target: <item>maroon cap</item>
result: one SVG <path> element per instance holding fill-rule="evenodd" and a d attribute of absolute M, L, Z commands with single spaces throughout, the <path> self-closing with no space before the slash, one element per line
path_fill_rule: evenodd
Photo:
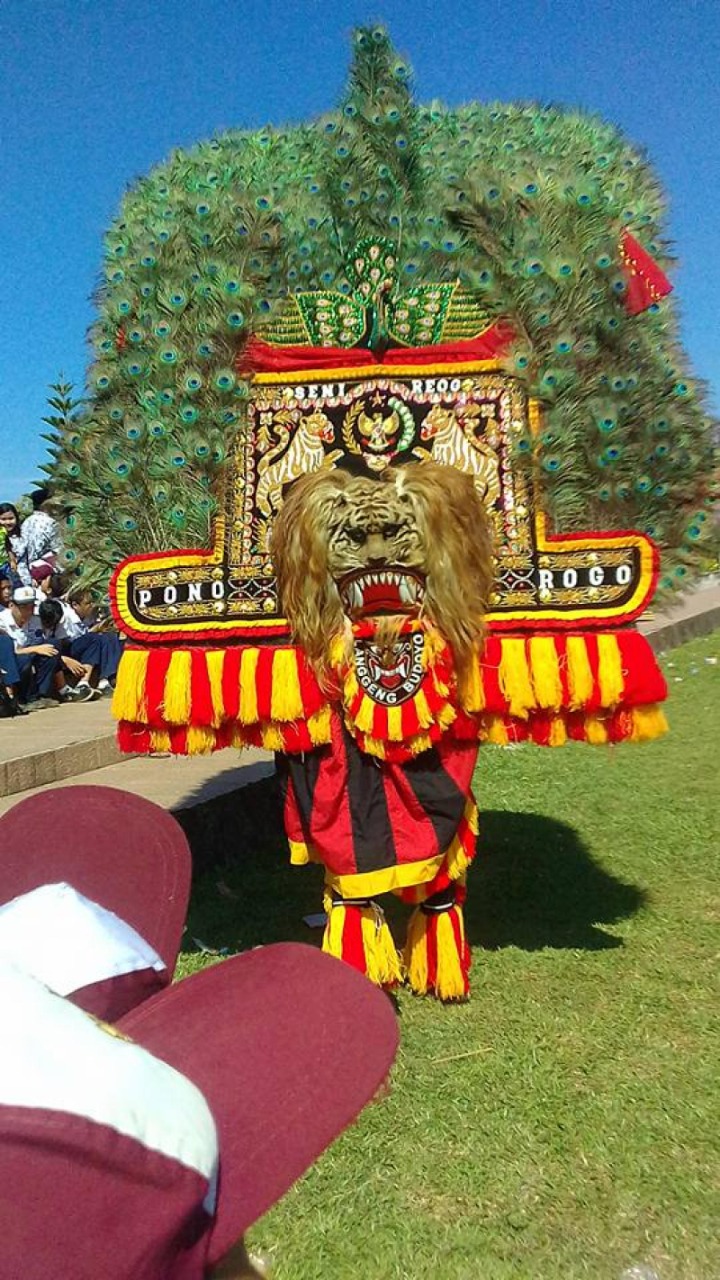
<path fill-rule="evenodd" d="M 146 1001 L 119 1022 L 119 1029 L 194 1082 L 206 1098 L 217 1124 L 220 1155 L 219 1198 L 207 1262 L 217 1261 L 247 1228 L 276 1202 L 377 1093 L 392 1065 L 398 1046 L 397 1018 L 389 998 L 354 969 L 306 945 L 290 943 L 256 949 L 222 962 L 188 978 Z"/>
<path fill-rule="evenodd" d="M 64 882 L 95 903 L 113 912 L 138 932 L 161 957 L 171 977 L 174 971 L 188 907 L 191 872 L 191 855 L 185 835 L 176 820 L 154 803 L 112 787 L 77 786 L 50 790 L 23 799 L 0 818 L 0 905 L 45 884 Z"/>
<path fill-rule="evenodd" d="M 53 567 L 46 562 L 39 562 L 39 563 L 31 565 L 30 570 L 31 577 L 34 582 L 38 583 L 53 575 L 54 571 Z"/>

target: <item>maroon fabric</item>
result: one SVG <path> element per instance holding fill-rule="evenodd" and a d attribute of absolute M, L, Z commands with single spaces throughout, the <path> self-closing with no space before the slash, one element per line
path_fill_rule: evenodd
<path fill-rule="evenodd" d="M 47 1280 L 51 1277 L 84 1280 L 201 1280 L 204 1275 L 211 1220 L 201 1206 L 209 1184 L 200 1174 L 101 1123 L 65 1113 L 37 1108 L 0 1105 L 0 1276 L 14 1280 Z"/>
<path fill-rule="evenodd" d="M 130 924 L 159 954 L 172 977 L 185 923 L 190 888 L 191 858 L 187 839 L 174 818 L 153 803 L 112 787 L 80 786 L 45 791 L 20 801 L 0 819 L 0 904 L 47 883 L 64 882 Z"/>
<path fill-rule="evenodd" d="M 49 563 L 45 562 L 37 565 L 32 565 L 30 569 L 31 577 L 34 583 L 39 583 L 43 581 L 48 577 L 52 576 L 54 571 L 52 566 Z"/>
<path fill-rule="evenodd" d="M 146 999 L 164 989 L 169 984 L 170 976 L 167 970 L 161 972 L 148 968 L 112 977 L 87 985 L 69 994 L 67 998 L 75 1005 L 103 1021 L 113 1023 Z"/>
<path fill-rule="evenodd" d="M 124 1032 L 184 1074 L 201 1089 L 213 1113 L 219 1134 L 220 1170 L 218 1209 L 207 1258 L 215 1263 L 243 1231 L 274 1204 L 375 1095 L 387 1075 L 397 1050 L 398 1032 L 394 1009 L 384 993 L 343 963 L 306 946 L 288 943 L 262 948 L 232 958 L 179 983 L 135 1009 L 118 1024 Z"/>

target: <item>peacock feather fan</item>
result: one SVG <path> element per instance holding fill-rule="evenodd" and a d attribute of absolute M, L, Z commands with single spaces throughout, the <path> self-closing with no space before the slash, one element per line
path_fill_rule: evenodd
<path fill-rule="evenodd" d="M 527 104 L 419 105 L 412 96 L 412 72 L 381 27 L 356 30 L 348 85 L 337 109 L 306 126 L 234 131 L 174 154 L 131 188 L 105 238 L 85 407 L 66 430 L 52 430 L 47 471 L 72 510 L 68 532 L 69 558 L 87 579 L 104 579 L 120 557 L 146 550 L 209 544 L 219 482 L 243 423 L 248 386 L 238 374 L 238 350 L 294 297 L 320 290 L 352 294 L 347 264 L 352 250 L 367 237 L 384 237 L 395 246 L 401 287 L 459 282 L 491 320 L 507 318 L 517 334 L 509 365 L 545 407 L 540 441 L 518 441 L 518 464 L 533 470 L 551 518 L 559 529 L 637 527 L 655 536 L 663 550 L 663 587 L 683 587 L 707 560 L 712 528 L 713 427 L 680 347 L 672 303 L 664 299 L 639 316 L 628 315 L 619 240 L 625 227 L 663 268 L 671 261 L 663 235 L 663 194 L 645 158 L 609 124 L 585 113 Z"/>

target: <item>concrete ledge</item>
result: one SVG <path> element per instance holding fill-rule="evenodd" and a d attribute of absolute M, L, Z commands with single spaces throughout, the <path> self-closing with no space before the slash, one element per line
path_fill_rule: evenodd
<path fill-rule="evenodd" d="M 720 626 L 720 585 L 715 578 L 710 578 L 701 586 L 686 597 L 677 605 L 661 614 L 653 615 L 651 611 L 640 620 L 639 629 L 646 637 L 652 648 L 657 653 L 674 648 L 683 643 L 709 634 Z"/>
<path fill-rule="evenodd" d="M 253 748 L 241 753 L 234 749 L 227 749 L 212 756 L 188 757 L 119 756 L 116 751 L 109 764 L 100 764 L 103 748 L 101 744 L 94 764 L 85 772 L 68 772 L 62 777 L 24 787 L 21 793 L 7 793 L 0 801 L 0 814 L 5 812 L 21 799 L 52 787 L 63 787 L 75 785 L 108 786 L 142 796 L 178 815 L 185 811 L 211 807 L 217 801 L 236 793 L 245 787 L 270 776 L 274 772 L 273 758 L 270 753 Z M 21 762 L 28 770 L 24 777 L 29 780 L 31 760 Z"/>
<path fill-rule="evenodd" d="M 0 796 L 7 796 L 30 790 L 113 765 L 126 758 L 120 755 L 114 733 L 108 735 L 33 752 L 0 762 Z"/>
<path fill-rule="evenodd" d="M 656 653 L 661 653 L 674 648 L 689 641 L 709 634 L 720 627 L 720 606 L 705 613 L 674 622 L 669 622 L 651 632 L 646 633 L 646 637 L 651 646 Z"/>

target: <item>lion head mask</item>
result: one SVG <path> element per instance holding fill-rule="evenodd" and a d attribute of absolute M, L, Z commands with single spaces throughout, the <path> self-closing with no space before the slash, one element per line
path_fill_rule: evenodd
<path fill-rule="evenodd" d="M 324 468 L 303 477 L 291 487 L 274 525 L 271 548 L 283 608 L 295 638 L 318 670 L 324 667 L 330 640 L 345 628 L 347 619 L 377 618 L 380 629 L 400 626 L 406 617 L 419 617 L 436 628 L 450 645 L 459 671 L 468 663 L 481 639 L 494 575 L 489 517 L 470 476 L 430 461 L 388 468 L 377 476 L 353 475 L 341 469 Z"/>

